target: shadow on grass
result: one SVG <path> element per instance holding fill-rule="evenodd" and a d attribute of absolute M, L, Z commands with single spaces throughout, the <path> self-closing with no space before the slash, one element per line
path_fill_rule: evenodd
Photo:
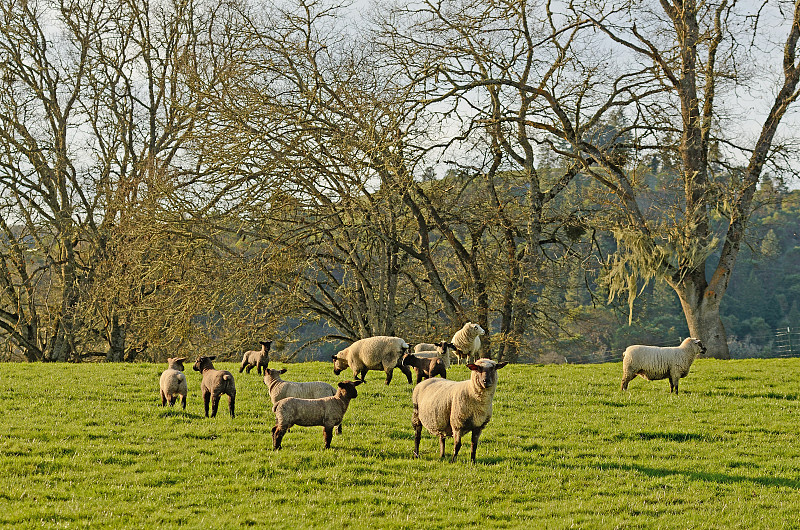
<path fill-rule="evenodd" d="M 640 440 L 644 441 L 659 440 L 678 442 L 688 442 L 692 441 L 711 442 L 716 441 L 715 437 L 707 434 L 693 433 L 667 432 L 637 432 L 633 433 L 621 433 L 614 435 L 613 440 Z"/>
<path fill-rule="evenodd" d="M 686 477 L 692 480 L 708 482 L 715 482 L 721 484 L 750 483 L 768 487 L 782 487 L 800 490 L 800 480 L 775 477 L 754 477 L 739 475 L 734 475 L 716 472 L 693 471 L 655 468 L 634 464 L 609 463 L 601 465 L 604 470 L 616 470 L 637 472 L 652 477 L 664 477 L 678 475 Z"/>
<path fill-rule="evenodd" d="M 177 409 L 171 408 L 161 412 L 160 415 L 163 418 L 177 417 L 189 419 L 204 419 L 206 416 L 200 414 L 192 413 Z"/>

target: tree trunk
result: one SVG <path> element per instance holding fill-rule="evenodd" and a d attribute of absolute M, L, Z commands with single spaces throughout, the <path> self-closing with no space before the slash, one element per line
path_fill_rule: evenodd
<path fill-rule="evenodd" d="M 707 350 L 705 356 L 720 359 L 730 359 L 725 329 L 720 316 L 720 304 L 721 298 L 713 290 L 713 283 L 710 287 L 705 280 L 703 271 L 696 271 L 693 275 L 689 275 L 677 283 L 669 282 L 678 294 L 691 336 L 700 339 Z"/>
<path fill-rule="evenodd" d="M 125 323 L 121 323 L 116 313 L 112 315 L 111 329 L 109 339 L 109 349 L 106 358 L 106 362 L 121 362 L 125 360 L 125 348 L 127 328 Z"/>

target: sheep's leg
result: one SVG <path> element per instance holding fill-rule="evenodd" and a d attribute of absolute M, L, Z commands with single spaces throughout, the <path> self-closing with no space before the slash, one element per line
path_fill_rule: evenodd
<path fill-rule="evenodd" d="M 324 425 L 323 430 L 324 448 L 326 449 L 330 448 L 330 446 L 333 434 L 333 426 L 329 427 Z"/>
<path fill-rule="evenodd" d="M 392 379 L 394 367 L 388 367 L 390 368 L 385 368 L 386 376 L 386 380 L 384 384 L 389 385 Z"/>
<path fill-rule="evenodd" d="M 229 407 L 229 411 L 232 418 L 236 417 L 235 416 L 235 393 L 232 393 L 228 395 Z"/>
<path fill-rule="evenodd" d="M 476 460 L 476 452 L 481 434 L 483 429 L 476 429 L 472 431 L 471 446 L 471 461 L 474 463 Z"/>
<path fill-rule="evenodd" d="M 440 458 L 444 458 L 445 456 L 445 447 L 446 437 L 445 435 L 441 435 L 439 436 L 440 446 Z M 455 452 L 456 454 L 457 453 L 459 448 L 460 448 L 460 441 L 456 444 L 455 448 Z M 454 454 L 453 458 L 451 461 L 455 461 L 455 454 Z M 454 434 L 454 440 L 455 438 L 455 432 Z"/>
<path fill-rule="evenodd" d="M 624 373 L 623 376 L 621 384 L 621 389 L 622 391 L 626 391 L 628 387 L 629 382 L 633 380 L 636 376 L 636 374 L 626 373 Z"/>
<path fill-rule="evenodd" d="M 411 371 L 409 367 L 404 365 L 398 365 L 398 368 L 406 375 L 408 382 L 408 384 L 412 384 L 412 376 Z"/>
<path fill-rule="evenodd" d="M 412 425 L 415 431 L 414 448 L 413 457 L 418 458 L 419 456 L 419 447 L 421 439 L 422 425 L 419 419 L 418 414 L 418 407 L 415 402 L 414 407 L 412 421 Z"/>
<path fill-rule="evenodd" d="M 210 391 L 207 390 L 203 390 L 203 396 L 205 413 L 205 417 L 209 417 L 209 406 L 211 395 Z"/>
<path fill-rule="evenodd" d="M 678 394 L 678 387 L 679 377 L 670 375 L 670 393 L 674 392 L 677 396 Z"/>
<path fill-rule="evenodd" d="M 418 384 L 424 379 L 422 370 L 417 369 L 416 372 L 417 370 L 416 384 Z"/>
<path fill-rule="evenodd" d="M 174 406 L 175 403 L 177 399 L 177 394 L 172 394 L 169 399 L 169 403 L 170 407 Z"/>
<path fill-rule="evenodd" d="M 165 407 L 167 403 L 167 399 L 165 394 L 163 390 L 160 391 L 161 401 L 161 406 L 164 407 Z"/>
<path fill-rule="evenodd" d="M 246 368 L 246 373 L 249 374 L 253 366 L 252 364 L 248 364 Z"/>
<path fill-rule="evenodd" d="M 221 397 L 221 393 L 213 393 L 211 396 L 211 417 L 215 417 L 217 413 L 218 409 L 218 405 Z"/>
<path fill-rule="evenodd" d="M 182 408 L 185 410 L 186 406 L 186 402 L 187 396 L 182 394 L 181 399 Z"/>
<path fill-rule="evenodd" d="M 272 428 L 273 440 L 273 450 L 277 450 L 281 449 L 281 443 L 284 436 L 288 429 L 281 429 L 277 424 Z"/>

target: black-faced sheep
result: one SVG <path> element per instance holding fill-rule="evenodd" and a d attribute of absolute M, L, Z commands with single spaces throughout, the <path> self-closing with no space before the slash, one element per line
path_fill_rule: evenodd
<path fill-rule="evenodd" d="M 160 377 L 160 394 L 162 402 L 160 406 L 166 406 L 167 402 L 172 407 L 176 401 L 180 395 L 182 408 L 185 410 L 188 391 L 188 386 L 186 377 L 183 372 L 184 368 L 183 363 L 186 358 L 167 358 L 168 369 L 163 372 Z"/>
<path fill-rule="evenodd" d="M 431 358 L 438 357 L 442 359 L 445 369 L 450 368 L 451 360 L 450 352 L 455 351 L 455 347 L 453 344 L 445 341 L 435 343 L 429 344 L 425 343 L 416 345 L 414 349 L 414 355 L 421 358 Z M 431 347 L 428 349 L 419 348 L 420 346 L 424 346 L 426 348 Z"/>
<path fill-rule="evenodd" d="M 459 361 L 462 359 L 469 361 L 477 356 L 480 352 L 481 343 L 480 336 L 485 334 L 485 330 L 477 323 L 467 322 L 462 328 L 455 333 L 450 342 L 454 345 L 454 352 Z"/>
<path fill-rule="evenodd" d="M 386 374 L 386 385 L 391 382 L 394 368 L 398 368 L 406 375 L 409 385 L 413 383 L 410 369 L 402 365 L 400 361 L 402 356 L 411 347 L 402 339 L 397 337 L 383 336 L 376 336 L 359 340 L 333 356 L 334 366 L 334 373 L 338 375 L 349 366 L 352 370 L 354 378 L 359 378 L 363 381 L 368 370 L 383 370 Z"/>
<path fill-rule="evenodd" d="M 670 393 L 678 394 L 678 380 L 688 375 L 690 367 L 697 356 L 705 353 L 706 349 L 699 339 L 687 338 L 677 347 L 664 347 L 641 345 L 631 345 L 623 352 L 623 374 L 621 386 L 622 391 L 627 390 L 628 383 L 638 375 L 648 380 L 670 379 Z"/>
<path fill-rule="evenodd" d="M 281 400 L 272 407 L 276 417 L 276 423 L 272 430 L 273 440 L 273 450 L 281 449 L 282 440 L 287 431 L 294 425 L 307 426 L 323 426 L 324 448 L 329 448 L 333 434 L 333 428 L 341 423 L 350 401 L 358 396 L 356 388 L 363 381 L 357 380 L 355 381 L 345 381 L 338 383 L 338 390 L 334 396 L 315 399 L 306 399 L 290 397 Z"/>
<path fill-rule="evenodd" d="M 492 403 L 498 381 L 497 370 L 506 366 L 506 362 L 497 362 L 490 359 L 479 359 L 473 364 L 467 365 L 471 372 L 470 379 L 458 382 L 445 379 L 428 379 L 415 386 L 412 396 L 413 408 L 412 424 L 415 431 L 414 456 L 419 458 L 419 446 L 423 427 L 440 439 L 440 458 L 445 456 L 445 437 L 454 436 L 454 450 L 451 462 L 455 461 L 461 446 L 461 439 L 468 432 L 472 432 L 471 461 L 475 461 L 476 451 L 481 433 L 492 417 Z"/>
<path fill-rule="evenodd" d="M 404 355 L 402 359 L 402 364 L 414 369 L 416 373 L 416 384 L 418 384 L 424 379 L 431 378 L 439 375 L 446 379 L 446 368 L 443 359 L 438 357 L 419 357 L 418 354 L 409 354 Z"/>
<path fill-rule="evenodd" d="M 196 361 L 192 369 L 202 373 L 201 383 L 201 393 L 203 398 L 205 411 L 205 416 L 209 418 L 209 405 L 211 402 L 211 417 L 215 417 L 217 412 L 219 401 L 222 394 L 227 394 L 229 403 L 229 411 L 232 418 L 235 417 L 235 402 L 236 390 L 233 375 L 228 371 L 215 369 L 212 362 L 216 357 L 214 356 L 201 356 Z"/>
<path fill-rule="evenodd" d="M 240 373 L 246 369 L 248 374 L 255 365 L 258 375 L 262 374 L 262 368 L 264 371 L 267 369 L 269 361 L 269 352 L 271 347 L 272 341 L 260 341 L 261 346 L 262 346 L 260 350 L 252 350 L 244 352 L 240 369 Z"/>

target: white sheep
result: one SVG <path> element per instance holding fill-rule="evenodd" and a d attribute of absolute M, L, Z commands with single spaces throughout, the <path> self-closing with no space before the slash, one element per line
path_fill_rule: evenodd
<path fill-rule="evenodd" d="M 213 356 L 199 356 L 192 369 L 201 373 L 201 392 L 204 402 L 205 416 L 209 418 L 209 404 L 211 403 L 212 410 L 211 417 L 215 417 L 220 399 L 222 394 L 227 394 L 229 403 L 229 411 L 232 418 L 235 417 L 235 400 L 236 392 L 234 379 L 232 374 L 226 370 L 216 370 L 213 365 L 212 361 L 217 357 Z"/>
<path fill-rule="evenodd" d="M 670 393 L 678 394 L 678 385 L 679 379 L 687 376 L 691 365 L 697 356 L 705 353 L 706 349 L 700 340 L 695 338 L 687 338 L 677 347 L 664 347 L 641 345 L 631 345 L 623 352 L 623 374 L 621 386 L 622 391 L 627 390 L 628 383 L 638 375 L 648 380 L 670 379 Z"/>
<path fill-rule="evenodd" d="M 414 353 L 434 351 L 436 350 L 438 343 L 419 343 L 414 346 Z"/>
<path fill-rule="evenodd" d="M 471 372 L 470 379 L 458 382 L 445 379 L 427 379 L 416 386 L 412 394 L 413 410 L 412 424 L 415 431 L 414 456 L 419 458 L 419 445 L 423 426 L 432 434 L 440 438 L 440 458 L 445 456 L 445 437 L 454 436 L 454 450 L 451 462 L 455 461 L 461 446 L 461 437 L 471 431 L 471 461 L 475 461 L 476 451 L 481 433 L 492 417 L 492 403 L 498 381 L 497 370 L 506 366 L 506 362 L 497 362 L 490 359 L 483 358 L 467 365 Z"/>
<path fill-rule="evenodd" d="M 276 423 L 272 430 L 274 451 L 280 449 L 282 440 L 287 431 L 294 425 L 307 426 L 323 426 L 324 447 L 329 449 L 334 427 L 341 424 L 350 401 L 357 396 L 356 386 L 363 382 L 357 379 L 356 381 L 345 381 L 338 383 L 338 390 L 335 395 L 316 399 L 308 399 L 289 397 L 281 400 L 272 407 L 276 417 Z"/>
<path fill-rule="evenodd" d="M 269 352 L 271 347 L 272 341 L 260 341 L 261 346 L 262 346 L 260 350 L 252 350 L 244 352 L 242 362 L 241 361 L 240 373 L 246 369 L 248 374 L 255 365 L 258 375 L 262 374 L 262 369 L 266 371 L 269 361 Z"/>
<path fill-rule="evenodd" d="M 479 354 L 481 345 L 480 336 L 485 334 L 485 330 L 477 323 L 467 322 L 462 328 L 455 333 L 450 342 L 454 345 L 454 352 L 460 363 L 460 359 L 465 358 L 468 362 Z"/>
<path fill-rule="evenodd" d="M 309 399 L 313 399 L 331 396 L 335 395 L 335 390 L 333 386 L 328 383 L 320 381 L 304 382 L 285 381 L 280 376 L 288 371 L 284 368 L 279 370 L 275 369 L 264 369 L 264 383 L 268 388 L 270 399 L 273 405 L 282 399 L 289 397 L 295 397 Z M 337 432 L 341 435 L 342 429 L 341 424 L 337 426 Z"/>
<path fill-rule="evenodd" d="M 449 350 L 451 351 L 455 350 L 455 346 L 453 344 L 446 341 L 443 341 L 431 344 L 421 344 L 423 346 L 433 346 L 428 349 L 419 348 L 420 344 L 416 345 L 414 355 L 419 358 L 441 358 L 444 364 L 445 369 L 449 368 L 451 364 L 451 358 Z"/>
<path fill-rule="evenodd" d="M 409 385 L 413 383 L 410 369 L 401 363 L 402 356 L 410 347 L 404 340 L 398 337 L 384 336 L 375 336 L 356 341 L 333 356 L 334 366 L 334 373 L 338 375 L 349 366 L 353 372 L 354 378 L 359 378 L 363 381 L 368 370 L 383 370 L 386 374 L 386 385 L 391 382 L 394 368 L 398 368 L 406 375 Z"/>
<path fill-rule="evenodd" d="M 167 402 L 172 407 L 175 403 L 178 396 L 181 396 L 181 401 L 182 407 L 185 411 L 188 391 L 188 386 L 186 377 L 183 372 L 184 368 L 183 363 L 186 358 L 167 358 L 168 369 L 163 372 L 160 377 L 160 394 L 162 402 L 160 406 L 166 406 Z"/>

